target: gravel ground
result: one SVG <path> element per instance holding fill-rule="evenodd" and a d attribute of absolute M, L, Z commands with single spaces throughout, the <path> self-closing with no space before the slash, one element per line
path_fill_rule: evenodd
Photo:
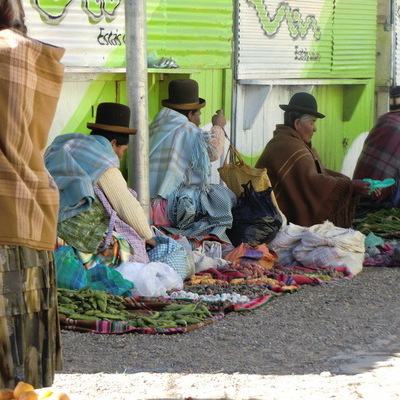
<path fill-rule="evenodd" d="M 140 335 L 136 334 L 104 335 L 62 331 L 64 367 L 56 376 L 55 386 L 70 394 L 72 400 L 85 399 L 96 388 L 96 399 L 179 399 L 196 394 L 196 399 L 221 398 L 228 399 L 287 399 L 290 390 L 297 387 L 296 398 L 301 399 L 303 388 L 305 399 L 369 399 L 374 399 L 370 386 L 380 390 L 379 398 L 386 399 L 400 399 L 400 362 L 397 356 L 400 351 L 400 304 L 398 297 L 400 290 L 400 268 L 374 268 L 368 267 L 352 280 L 318 286 L 305 286 L 297 292 L 283 295 L 254 311 L 229 314 L 222 320 L 184 335 Z M 382 396 L 384 377 L 378 375 L 395 373 L 395 378 L 390 377 L 384 388 L 388 391 L 393 384 L 393 391 Z"/>

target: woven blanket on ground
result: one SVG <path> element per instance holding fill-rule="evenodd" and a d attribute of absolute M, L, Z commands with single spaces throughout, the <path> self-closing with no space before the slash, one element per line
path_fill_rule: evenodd
<path fill-rule="evenodd" d="M 379 247 L 379 251 L 377 253 L 368 255 L 365 259 L 363 265 L 366 267 L 400 267 L 400 242 L 395 243 L 384 243 L 384 245 Z"/>
<path fill-rule="evenodd" d="M 204 302 L 211 311 L 212 316 L 200 322 L 172 328 L 142 327 L 132 326 L 122 321 L 110 321 L 106 320 L 90 321 L 73 319 L 60 315 L 61 327 L 62 329 L 93 333 L 112 334 L 134 333 L 141 334 L 164 334 L 187 333 L 222 319 L 230 312 L 238 312 L 251 311 L 265 305 L 274 299 L 278 299 L 284 294 L 296 291 L 306 284 L 313 285 L 343 281 L 354 277 L 347 268 L 337 267 L 337 277 L 330 275 L 331 279 L 327 280 L 328 273 L 332 275 L 332 269 L 325 268 L 327 275 L 320 275 L 324 268 L 284 267 L 271 271 L 270 278 L 274 283 L 270 285 L 265 284 L 262 286 L 270 288 L 270 292 L 240 304 L 229 303 L 212 303 Z M 144 316 L 150 316 L 157 312 L 162 312 L 166 306 L 175 303 L 168 298 L 160 297 L 143 297 L 135 296 L 123 298 L 127 310 L 132 313 L 133 318 Z M 232 283 L 239 275 L 231 273 L 235 271 L 222 272 L 215 269 L 211 269 L 194 276 L 201 278 L 207 275 L 222 278 L 217 281 L 231 288 L 233 293 L 240 285 Z M 197 303 L 193 300 L 185 299 L 185 303 Z M 186 286 L 185 290 L 190 290 L 190 286 Z"/>
<path fill-rule="evenodd" d="M 118 321 L 112 321 L 102 320 L 96 321 L 76 320 L 60 315 L 60 320 L 61 328 L 67 330 L 105 334 L 120 334 L 127 333 L 150 334 L 168 334 L 187 333 L 220 320 L 226 315 L 222 312 L 215 312 L 212 317 L 206 319 L 201 322 L 192 324 L 186 326 L 170 328 L 163 328 L 137 327 Z M 135 297 L 129 298 L 124 298 L 127 309 L 132 313 L 132 316 L 151 316 L 154 312 L 163 310 L 164 307 L 171 303 L 162 298 Z"/>
<path fill-rule="evenodd" d="M 279 267 L 275 270 L 282 270 L 281 274 L 274 273 L 271 277 L 286 285 L 291 285 L 295 284 L 300 285 L 310 284 L 312 285 L 337 282 L 354 278 L 354 276 L 348 268 L 344 267 L 338 267 L 333 269 L 322 267 L 300 267 L 295 266 L 291 267 Z M 292 271 L 300 271 L 299 274 L 285 273 L 285 271 L 291 272 Z M 337 272 L 338 276 L 331 276 L 332 272 Z M 326 275 L 322 272 L 326 270 Z"/>

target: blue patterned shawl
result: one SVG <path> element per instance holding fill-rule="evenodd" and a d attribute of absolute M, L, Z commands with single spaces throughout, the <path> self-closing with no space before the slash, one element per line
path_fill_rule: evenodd
<path fill-rule="evenodd" d="M 45 153 L 45 161 L 46 167 L 54 179 L 59 189 L 60 197 L 59 223 L 78 214 L 88 209 L 92 203 L 94 198 L 94 192 L 93 185 L 97 183 L 98 179 L 111 167 L 119 167 L 119 160 L 117 156 L 114 152 L 109 140 L 101 136 L 93 135 L 87 135 L 79 133 L 71 133 L 56 137 Z"/>

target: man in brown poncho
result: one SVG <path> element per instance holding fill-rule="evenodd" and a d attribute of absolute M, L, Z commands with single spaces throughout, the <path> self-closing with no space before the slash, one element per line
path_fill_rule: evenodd
<path fill-rule="evenodd" d="M 273 134 L 273 138 L 269 141 L 256 164 L 258 168 L 266 168 L 271 181 L 278 204 L 281 210 L 287 218 L 288 222 L 303 226 L 309 226 L 322 223 L 327 220 L 340 227 L 350 228 L 353 219 L 357 197 L 361 194 L 365 195 L 369 193 L 370 183 L 360 180 L 353 180 L 342 174 L 325 168 L 315 149 L 312 147 L 311 140 L 316 128 L 315 123 L 318 118 L 326 117 L 317 111 L 317 102 L 311 94 L 301 92 L 293 95 L 288 105 L 279 105 L 285 111 L 284 118 L 284 124 L 278 124 Z"/>

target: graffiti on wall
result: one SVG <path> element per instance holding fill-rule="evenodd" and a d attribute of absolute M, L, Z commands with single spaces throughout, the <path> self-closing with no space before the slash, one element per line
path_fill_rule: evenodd
<path fill-rule="evenodd" d="M 31 0 L 31 4 L 39 13 L 42 20 L 46 23 L 56 25 L 60 23 L 66 16 L 73 2 L 81 2 L 81 8 L 87 15 L 90 23 L 98 23 L 104 19 L 108 22 L 113 21 L 117 14 L 117 10 L 123 0 Z"/>
<path fill-rule="evenodd" d="M 321 30 L 315 16 L 310 14 L 304 17 L 303 16 L 299 8 L 292 8 L 288 2 L 284 1 L 280 2 L 277 7 L 273 16 L 271 14 L 266 3 L 267 0 L 246 0 L 249 4 L 255 8 L 259 20 L 264 33 L 267 37 L 272 38 L 277 34 L 283 22 L 286 22 L 291 36 L 294 39 L 302 38 L 306 37 L 310 30 L 312 31 L 315 39 L 318 40 L 321 38 Z"/>

